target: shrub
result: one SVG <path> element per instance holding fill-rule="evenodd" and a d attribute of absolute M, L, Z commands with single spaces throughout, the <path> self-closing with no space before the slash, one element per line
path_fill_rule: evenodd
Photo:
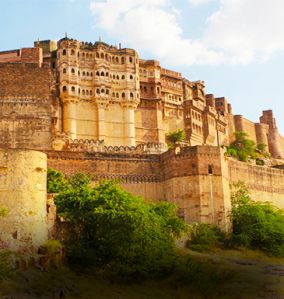
<path fill-rule="evenodd" d="M 169 147 L 170 148 L 174 148 L 177 144 L 178 142 L 182 142 L 185 138 L 185 132 L 183 130 L 179 130 L 170 133 L 166 135 L 166 141 Z"/>
<path fill-rule="evenodd" d="M 215 247 L 220 246 L 225 237 L 225 234 L 221 232 L 221 231 L 217 226 L 208 224 L 197 224 L 195 225 L 194 225 L 192 230 L 190 239 L 187 244 L 188 247 L 193 250 L 200 251 L 207 251 Z"/>
<path fill-rule="evenodd" d="M 158 276 L 168 273 L 175 266 L 177 257 L 175 251 L 174 238 L 186 230 L 187 226 L 181 219 L 176 216 L 176 206 L 169 203 L 161 203 L 157 204 L 144 202 L 142 198 L 133 195 L 125 191 L 114 182 L 102 182 L 96 187 L 92 189 L 84 179 L 84 184 L 69 184 L 67 189 L 56 196 L 55 201 L 59 215 L 63 217 L 69 230 L 69 238 L 67 242 L 67 252 L 72 261 L 80 261 L 88 256 L 90 264 L 109 267 L 116 272 L 139 277 Z"/>
<path fill-rule="evenodd" d="M 234 244 L 244 246 L 253 249 L 258 249 L 263 251 L 270 255 L 279 256 L 284 256 L 284 211 L 273 206 L 269 203 L 254 202 L 250 199 L 248 191 L 243 184 L 239 183 L 236 187 L 236 189 L 233 193 L 232 198 L 232 214 L 233 230 L 232 239 Z"/>
<path fill-rule="evenodd" d="M 63 174 L 51 168 L 48 168 L 47 177 L 47 192 L 50 193 L 58 193 L 63 190 L 66 186 L 66 184 L 65 179 Z"/>

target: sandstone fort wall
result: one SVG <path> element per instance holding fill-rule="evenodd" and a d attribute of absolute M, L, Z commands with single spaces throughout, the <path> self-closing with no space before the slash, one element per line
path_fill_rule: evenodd
<path fill-rule="evenodd" d="M 46 184 L 47 162 L 46 155 L 42 152 L 18 150 L 0 150 L 0 206 L 8 209 L 8 216 L 0 218 L 0 223 L 1 227 L 0 234 L 0 247 L 15 250 L 37 249 L 41 245 L 47 240 L 48 236 L 46 218 L 47 213 L 46 210 Z"/>

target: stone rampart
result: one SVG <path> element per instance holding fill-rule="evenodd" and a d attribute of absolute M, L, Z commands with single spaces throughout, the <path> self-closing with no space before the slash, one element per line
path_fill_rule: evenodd
<path fill-rule="evenodd" d="M 34 251 L 47 240 L 48 237 L 46 215 L 47 217 L 47 206 L 46 181 L 47 159 L 44 153 L 34 151 L 14 150 L 0 150 L 0 206 L 8 209 L 8 216 L 0 218 L 0 247 L 18 251 Z"/>

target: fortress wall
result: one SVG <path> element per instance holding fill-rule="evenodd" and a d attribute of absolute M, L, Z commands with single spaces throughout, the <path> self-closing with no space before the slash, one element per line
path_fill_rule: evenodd
<path fill-rule="evenodd" d="M 0 147 L 43 149 L 49 149 L 51 145 L 51 128 L 52 124 L 51 117 L 51 75 L 49 69 L 45 67 L 40 68 L 37 64 L 0 64 Z"/>
<path fill-rule="evenodd" d="M 284 170 L 260 166 L 251 165 L 230 159 L 228 160 L 229 170 L 229 175 L 231 183 L 235 183 L 239 181 L 243 181 L 250 190 L 250 194 L 253 199 L 257 201 L 268 201 L 282 209 L 284 208 Z"/>
<path fill-rule="evenodd" d="M 47 240 L 46 205 L 46 177 L 47 159 L 44 153 L 34 151 L 14 150 L 0 150 L 0 205 L 9 210 L 8 216 L 0 219 L 0 248 L 8 248 L 12 250 L 35 250 Z"/>
<path fill-rule="evenodd" d="M 234 118 L 235 126 L 235 130 L 244 132 L 248 134 L 248 138 L 252 140 L 257 143 L 257 139 L 256 132 L 255 123 L 247 119 L 240 115 L 235 115 Z"/>
<path fill-rule="evenodd" d="M 136 110 L 135 113 L 135 126 L 136 140 L 137 144 L 144 143 L 152 142 L 154 143 L 159 142 L 158 130 L 157 121 L 157 110 L 152 108 L 152 107 L 147 108 L 144 103 L 144 107 L 139 106 Z"/>
<path fill-rule="evenodd" d="M 47 151 L 48 159 L 48 166 L 60 171 L 69 176 L 79 172 L 87 173 L 91 178 L 94 181 L 105 179 L 117 179 L 127 183 L 134 183 L 159 182 L 161 177 L 160 160 L 158 155 L 137 155 L 93 153 L 62 151 Z"/>
<path fill-rule="evenodd" d="M 229 227 L 228 214 L 230 207 L 230 195 L 228 175 L 226 162 L 223 157 L 223 152 L 219 147 L 201 146 L 182 148 L 178 154 L 171 151 L 164 154 L 162 159 L 162 163 L 164 186 L 163 185 L 164 199 L 175 202 L 179 207 L 184 217 L 187 222 L 201 222 L 217 224 L 227 231 Z"/>
<path fill-rule="evenodd" d="M 48 66 L 39 67 L 38 64 L 31 63 L 27 64 L 21 63 L 0 63 L 0 96 L 10 96 L 19 97 L 24 96 L 28 97 L 29 96 L 38 97 L 38 102 L 40 103 L 42 99 L 50 96 L 51 90 L 52 79 L 50 70 Z"/>
<path fill-rule="evenodd" d="M 97 115 L 98 113 L 97 108 L 93 103 L 87 102 L 81 102 L 76 105 L 76 123 L 77 135 L 77 139 L 98 139 L 98 124 Z"/>

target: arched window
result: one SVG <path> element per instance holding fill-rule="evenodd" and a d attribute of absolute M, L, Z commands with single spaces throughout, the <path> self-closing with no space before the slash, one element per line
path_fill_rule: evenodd
<path fill-rule="evenodd" d="M 86 73 L 84 72 L 86 71 L 83 71 L 83 75 L 84 77 Z"/>
<path fill-rule="evenodd" d="M 78 71 L 78 76 L 80 76 L 80 71 Z"/>
<path fill-rule="evenodd" d="M 123 56 L 121 59 L 121 63 L 124 64 L 125 62 L 125 58 Z"/>
<path fill-rule="evenodd" d="M 115 97 L 115 93 L 113 91 L 112 95 L 113 99 Z"/>
<path fill-rule="evenodd" d="M 116 94 L 116 98 L 119 98 L 119 94 L 117 92 Z"/>
<path fill-rule="evenodd" d="M 144 92 L 147 92 L 147 88 L 148 87 L 144 86 Z"/>
<path fill-rule="evenodd" d="M 125 97 L 125 93 L 123 91 L 122 96 L 123 100 Z"/>
<path fill-rule="evenodd" d="M 71 70 L 72 75 L 73 74 L 75 74 L 75 69 L 73 67 Z"/>
<path fill-rule="evenodd" d="M 157 87 L 157 91 L 159 95 L 160 92 L 160 87 Z"/>
<path fill-rule="evenodd" d="M 89 76 L 89 72 L 87 72 L 87 76 Z"/>
<path fill-rule="evenodd" d="M 130 94 L 130 98 L 133 98 L 134 96 L 132 92 Z"/>
<path fill-rule="evenodd" d="M 96 73 L 96 76 L 100 76 L 100 74 L 98 70 Z"/>
<path fill-rule="evenodd" d="M 121 78 L 123 81 L 125 78 L 125 76 L 123 74 Z"/>
<path fill-rule="evenodd" d="M 80 95 L 80 88 L 78 88 L 78 92 Z"/>
<path fill-rule="evenodd" d="M 85 57 L 85 53 L 82 53 L 82 57 Z"/>
<path fill-rule="evenodd" d="M 89 56 L 88 52 L 86 55 L 86 58 L 90 57 Z"/>
<path fill-rule="evenodd" d="M 112 60 L 112 62 L 115 62 L 115 57 L 113 55 Z"/>
<path fill-rule="evenodd" d="M 116 57 L 116 63 L 119 63 L 119 59 L 120 58 Z"/>
<path fill-rule="evenodd" d="M 105 90 L 103 89 L 102 88 L 101 93 L 105 93 Z"/>
<path fill-rule="evenodd" d="M 104 72 L 101 72 L 101 76 L 104 76 L 105 75 Z"/>
<path fill-rule="evenodd" d="M 96 89 L 96 93 L 99 94 L 100 94 L 100 90 L 98 89 Z"/>
<path fill-rule="evenodd" d="M 119 76 L 117 75 L 116 79 L 119 80 Z"/>
<path fill-rule="evenodd" d="M 133 63 L 133 58 L 131 57 L 129 57 L 129 62 L 132 63 Z"/>
<path fill-rule="evenodd" d="M 130 75 L 130 79 L 132 80 L 133 79 L 133 75 Z"/>
<path fill-rule="evenodd" d="M 82 94 L 85 95 L 85 90 L 82 90 Z"/>
<path fill-rule="evenodd" d="M 90 76 L 93 77 L 93 73 L 91 71 Z"/>
<path fill-rule="evenodd" d="M 66 49 L 64 49 L 62 53 L 64 55 L 68 54 L 67 53 Z"/>
<path fill-rule="evenodd" d="M 75 87 L 73 85 L 71 88 L 72 93 L 73 92 L 75 92 Z"/>
<path fill-rule="evenodd" d="M 105 54 L 105 58 L 108 62 L 108 54 Z"/>
<path fill-rule="evenodd" d="M 92 58 L 92 54 L 89 54 L 89 57 Z"/>
<path fill-rule="evenodd" d="M 104 59 L 104 53 L 101 53 L 101 58 Z"/>
<path fill-rule="evenodd" d="M 90 95 L 92 95 L 92 90 L 90 90 Z"/>
<path fill-rule="evenodd" d="M 67 87 L 65 86 L 63 86 L 62 91 L 65 92 L 67 91 Z"/>
<path fill-rule="evenodd" d="M 66 68 L 64 68 L 63 71 L 64 74 L 66 74 Z"/>
<path fill-rule="evenodd" d="M 87 89 L 86 91 L 86 95 L 89 95 L 89 91 Z"/>
<path fill-rule="evenodd" d="M 106 92 L 107 96 L 109 94 L 109 90 L 107 88 Z"/>
<path fill-rule="evenodd" d="M 73 48 L 71 51 L 71 55 L 75 55 L 75 50 Z"/>
<path fill-rule="evenodd" d="M 106 73 L 106 77 L 109 77 L 109 73 L 107 71 Z"/>
<path fill-rule="evenodd" d="M 96 58 L 100 58 L 100 57 L 99 53 L 96 53 Z"/>

